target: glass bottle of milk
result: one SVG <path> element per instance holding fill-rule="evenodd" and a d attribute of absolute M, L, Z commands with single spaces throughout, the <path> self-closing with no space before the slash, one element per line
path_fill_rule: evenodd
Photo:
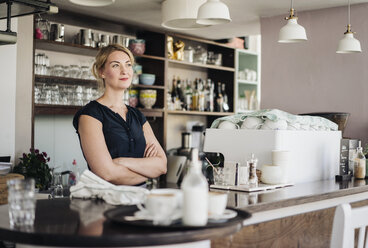
<path fill-rule="evenodd" d="M 181 188 L 183 192 L 183 216 L 182 220 L 184 225 L 195 226 L 203 226 L 207 224 L 208 216 L 208 184 L 206 179 L 202 173 L 201 164 L 198 160 L 198 149 L 194 148 L 193 147 L 191 157 L 192 157 L 190 166 L 188 172 L 184 178 L 182 183 Z"/>

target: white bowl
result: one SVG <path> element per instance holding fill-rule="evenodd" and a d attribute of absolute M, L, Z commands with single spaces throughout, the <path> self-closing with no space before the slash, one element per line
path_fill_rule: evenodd
<path fill-rule="evenodd" d="M 263 122 L 264 121 L 260 118 L 256 117 L 247 117 L 243 122 L 241 126 L 241 129 L 259 129 L 261 126 Z"/>
<path fill-rule="evenodd" d="M 219 124 L 218 128 L 221 129 L 237 129 L 239 128 L 238 125 L 233 123 L 229 121 L 223 121 Z"/>

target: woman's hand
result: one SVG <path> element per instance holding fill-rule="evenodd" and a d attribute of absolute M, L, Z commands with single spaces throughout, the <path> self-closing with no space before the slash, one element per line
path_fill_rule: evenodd
<path fill-rule="evenodd" d="M 149 143 L 151 144 L 147 144 L 145 149 L 144 156 L 145 157 L 153 157 L 157 156 L 158 152 L 158 151 L 155 145 L 153 144 L 155 143 Z"/>

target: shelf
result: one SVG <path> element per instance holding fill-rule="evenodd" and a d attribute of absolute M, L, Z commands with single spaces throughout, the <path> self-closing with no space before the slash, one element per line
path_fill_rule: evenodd
<path fill-rule="evenodd" d="M 35 104 L 35 108 L 34 113 L 36 115 L 74 115 L 80 108 L 81 110 L 81 106 L 63 105 L 59 105 L 41 104 Z"/>
<path fill-rule="evenodd" d="M 162 109 L 158 109 L 154 108 L 152 109 L 138 108 L 138 110 L 139 110 L 147 117 L 162 117 L 163 115 L 164 110 Z"/>
<path fill-rule="evenodd" d="M 35 39 L 35 49 L 45 50 L 58 52 L 67 53 L 90 56 L 96 56 L 97 52 L 98 52 L 98 48 L 89 47 L 77 44 L 63 42 L 59 42 L 48 40 L 43 40 Z"/>
<path fill-rule="evenodd" d="M 82 45 L 64 42 L 58 42 L 49 40 L 45 40 L 35 39 L 35 47 L 36 49 L 66 53 L 70 53 L 75 54 L 90 56 L 96 56 L 96 55 L 99 50 L 99 48 L 95 48 Z M 138 55 L 134 54 L 135 58 L 140 58 L 165 61 L 164 57 L 155 56 L 151 55 L 144 54 L 142 55 Z"/>
<path fill-rule="evenodd" d="M 165 88 L 164 86 L 156 85 L 150 85 L 136 84 L 132 84 L 132 88 L 136 88 L 149 89 L 157 89 L 164 90 Z"/>
<path fill-rule="evenodd" d="M 203 64 L 197 63 L 193 63 L 182 61 L 181 61 L 170 59 L 167 60 L 171 63 L 172 63 L 184 65 L 192 67 L 198 67 L 211 69 L 227 71 L 234 72 L 235 70 L 234 68 L 221 66 L 213 65 Z"/>
<path fill-rule="evenodd" d="M 175 37 L 189 40 L 194 41 L 196 41 L 202 43 L 213 45 L 226 48 L 235 50 L 235 48 L 229 46 L 222 43 L 216 42 L 210 40 L 206 40 L 199 38 L 191 37 L 184 35 L 171 33 L 170 36 L 174 36 Z"/>
<path fill-rule="evenodd" d="M 235 114 L 232 112 L 215 112 L 197 111 L 187 111 L 173 110 L 171 111 L 167 111 L 167 113 L 173 115 L 177 114 L 182 115 L 194 115 L 211 116 L 227 116 Z"/>
<path fill-rule="evenodd" d="M 133 55 L 137 58 L 143 58 L 156 60 L 160 60 L 164 61 L 166 59 L 163 57 L 156 56 L 150 55 L 144 55 L 146 54 L 140 55 L 135 55 L 135 54 Z"/>
<path fill-rule="evenodd" d="M 256 81 L 252 81 L 240 79 L 237 79 L 237 82 L 241 84 L 256 85 L 258 85 L 258 82 Z"/>
<path fill-rule="evenodd" d="M 66 77 L 62 77 L 43 75 L 35 75 L 35 82 L 38 83 L 50 83 L 61 84 L 59 83 L 66 84 L 71 84 L 76 85 L 74 84 L 81 85 L 93 85 L 97 86 L 97 81 L 95 80 L 90 80 L 74 78 Z"/>
<path fill-rule="evenodd" d="M 39 104 L 35 104 L 35 109 L 34 114 L 37 115 L 73 115 L 79 110 L 83 107 L 82 106 L 62 105 Z M 163 115 L 163 109 L 149 109 L 139 108 L 140 111 L 147 117 L 162 117 Z"/>

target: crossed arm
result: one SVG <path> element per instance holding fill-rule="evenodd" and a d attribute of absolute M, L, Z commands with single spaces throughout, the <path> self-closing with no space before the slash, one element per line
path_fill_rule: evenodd
<path fill-rule="evenodd" d="M 166 168 L 167 161 L 165 153 L 156 138 L 148 122 L 143 125 L 143 130 L 147 145 L 144 156 L 143 158 L 127 158 L 123 157 L 112 159 L 107 148 L 102 130 L 102 123 L 90 116 L 86 115 L 81 115 L 79 119 L 79 125 L 78 130 L 80 137 L 82 149 L 85 157 L 91 169 L 94 173 L 107 181 L 117 185 L 133 185 L 141 183 L 150 178 L 154 178 L 166 173 L 167 166 Z"/>

